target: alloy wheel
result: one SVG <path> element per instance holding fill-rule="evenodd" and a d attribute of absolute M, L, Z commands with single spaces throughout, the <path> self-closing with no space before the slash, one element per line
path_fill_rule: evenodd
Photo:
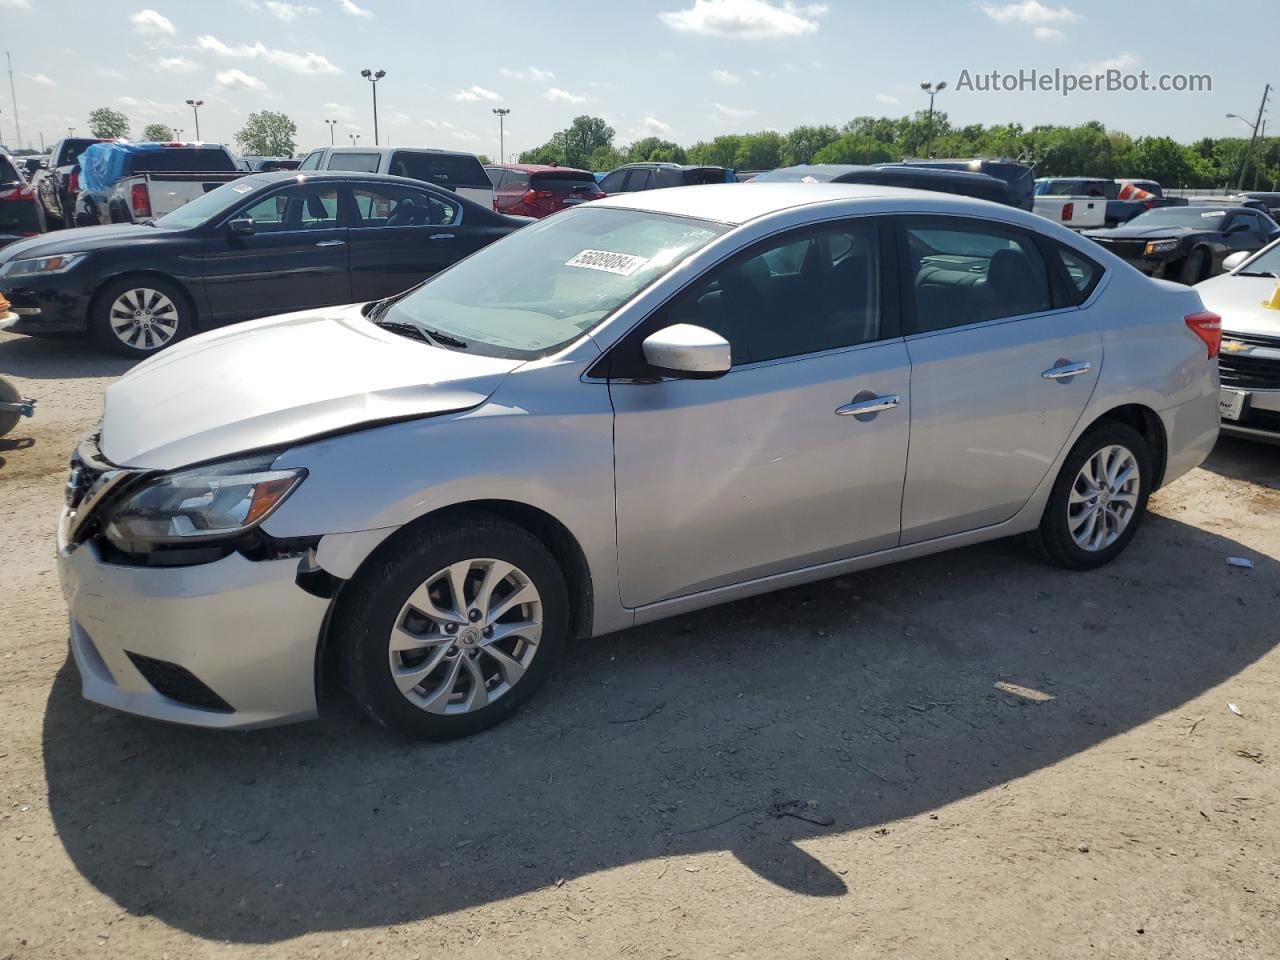
<path fill-rule="evenodd" d="M 120 342 L 133 349 L 147 351 L 159 349 L 169 344 L 178 333 L 180 316 L 177 306 L 166 294 L 150 288 L 140 287 L 124 291 L 112 303 L 108 315 L 112 332 Z"/>
<path fill-rule="evenodd" d="M 536 654 L 543 627 L 542 601 L 536 588 L 524 571 L 502 560 L 479 558 L 452 563 L 425 580 L 410 596 L 398 614 L 389 639 L 389 667 L 396 686 L 409 701 L 426 712 L 450 715 L 469 713 L 482 708 L 504 696 L 519 682 Z"/>
<path fill-rule="evenodd" d="M 1137 461 L 1132 452 L 1122 445 L 1109 445 L 1100 449 L 1085 461 L 1072 486 L 1067 505 L 1069 531 L 1076 545 L 1085 551 L 1096 552 L 1111 546 L 1123 533 L 1135 515 L 1140 491 L 1141 476 Z"/>

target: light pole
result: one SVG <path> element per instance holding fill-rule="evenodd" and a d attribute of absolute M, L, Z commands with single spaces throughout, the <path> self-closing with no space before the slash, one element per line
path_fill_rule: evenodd
<path fill-rule="evenodd" d="M 193 111 L 195 127 L 195 133 L 197 142 L 201 140 L 200 136 L 198 114 L 198 108 L 203 105 L 203 100 L 197 99 L 187 99 L 186 104 L 192 107 Z"/>
<path fill-rule="evenodd" d="M 67 126 L 68 136 L 74 137 L 75 133 L 75 127 L 71 126 Z"/>
<path fill-rule="evenodd" d="M 334 145 L 335 128 L 338 121 L 327 119 L 323 121 L 328 127 L 330 129 L 331 145 Z"/>
<path fill-rule="evenodd" d="M 373 115 L 375 142 L 375 147 L 379 142 L 377 112 L 377 101 L 376 88 L 377 82 L 386 75 L 386 71 L 382 70 L 372 71 L 369 69 L 363 69 L 360 75 L 371 83 L 373 94 Z"/>
<path fill-rule="evenodd" d="M 947 83 L 943 81 L 936 84 L 929 82 L 923 82 L 919 85 L 923 91 L 929 95 L 928 127 L 927 140 L 925 154 L 926 159 L 930 157 L 933 133 L 934 97 L 947 88 Z"/>
<path fill-rule="evenodd" d="M 498 116 L 500 129 L 500 138 L 499 163 L 505 163 L 504 124 L 505 118 L 512 111 L 508 108 L 495 108 L 491 111 Z"/>
<path fill-rule="evenodd" d="M 355 146 L 360 137 L 360 134 L 356 133 L 349 134 L 351 141 L 352 146 Z"/>
<path fill-rule="evenodd" d="M 174 128 L 173 132 L 175 141 L 181 141 L 184 128 Z"/>

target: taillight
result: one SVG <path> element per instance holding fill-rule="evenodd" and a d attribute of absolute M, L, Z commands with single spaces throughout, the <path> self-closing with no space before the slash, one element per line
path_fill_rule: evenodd
<path fill-rule="evenodd" d="M 1072 220 L 1074 211 L 1074 203 L 1065 203 L 1062 209 L 1062 218 L 1063 222 Z"/>
<path fill-rule="evenodd" d="M 1199 313 L 1188 315 L 1184 319 L 1188 328 L 1205 342 L 1208 352 L 1208 358 L 1213 359 L 1219 355 L 1222 336 L 1221 325 L 1221 317 L 1216 313 L 1205 311 Z"/>
<path fill-rule="evenodd" d="M 1155 200 L 1147 200 L 1142 203 L 1142 210 L 1148 210 L 1153 209 L 1155 205 Z"/>
<path fill-rule="evenodd" d="M 80 178 L 78 170 L 73 170 L 68 176 L 68 191 L 74 194 L 78 194 L 80 190 Z"/>
<path fill-rule="evenodd" d="M 152 214 L 148 186 L 144 183 L 136 183 L 131 186 L 130 196 L 134 217 L 150 217 Z"/>

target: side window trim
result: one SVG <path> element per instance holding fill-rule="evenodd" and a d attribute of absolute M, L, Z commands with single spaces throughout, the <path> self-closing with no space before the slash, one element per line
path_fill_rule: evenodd
<path fill-rule="evenodd" d="M 707 276 L 758 255 L 761 251 L 800 240 L 806 236 L 839 230 L 841 225 L 870 224 L 877 226 L 877 240 L 879 244 L 880 284 L 879 310 L 880 334 L 876 339 L 817 351 L 735 365 L 735 370 L 786 363 L 874 346 L 903 338 L 903 297 L 901 293 L 901 268 L 893 249 L 895 245 L 894 215 L 866 214 L 857 216 L 844 216 L 783 229 L 757 240 L 714 263 L 673 292 L 621 336 L 583 376 L 590 379 L 635 379 L 626 375 L 613 374 L 612 367 L 615 356 L 624 351 L 634 351 L 641 340 L 659 329 L 673 303 Z"/>
<path fill-rule="evenodd" d="M 1075 308 L 1058 305 L 1054 292 L 1053 267 L 1041 249 L 1041 235 L 1034 231 L 1001 221 L 989 221 L 957 214 L 913 213 L 894 216 L 902 323 L 902 335 L 907 338 L 930 336 L 1000 324 Z M 958 227 L 971 226 L 978 230 L 994 230 L 1007 232 L 1027 243 L 1045 262 L 1051 304 L 1047 309 L 936 329 L 921 329 L 917 312 L 907 233 L 908 227 L 914 223 L 927 223 L 931 221 L 943 227 Z M 1089 296 L 1097 290 L 1096 283 Z"/>

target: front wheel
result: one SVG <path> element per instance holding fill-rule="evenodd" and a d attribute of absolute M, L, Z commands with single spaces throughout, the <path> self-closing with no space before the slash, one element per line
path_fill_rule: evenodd
<path fill-rule="evenodd" d="M 1181 281 L 1187 285 L 1194 285 L 1207 277 L 1208 273 L 1208 252 L 1202 248 L 1197 248 L 1190 253 L 1183 262 L 1181 270 Z"/>
<path fill-rule="evenodd" d="M 353 696 L 370 716 L 383 725 L 418 739 L 443 740 L 472 734 L 502 721 L 531 696 L 546 678 L 567 637 L 569 604 L 563 574 L 545 546 L 527 531 L 494 517 L 477 514 L 393 545 L 354 580 L 336 624 L 338 641 L 346 646 L 348 683 Z"/>
<path fill-rule="evenodd" d="M 1048 500 L 1039 528 L 1028 536 L 1033 547 L 1045 560 L 1070 569 L 1085 570 L 1103 566 L 1121 553 L 1134 536 L 1146 510 L 1153 470 L 1148 447 L 1141 434 L 1123 423 L 1105 423 L 1089 430 L 1077 443 L 1065 461 Z"/>
<path fill-rule="evenodd" d="M 191 309 L 183 293 L 171 282 L 154 277 L 142 276 L 118 280 L 105 287 L 95 299 L 91 319 L 93 332 L 99 342 L 116 353 L 137 358 L 154 354 L 188 335 L 192 325 Z"/>

